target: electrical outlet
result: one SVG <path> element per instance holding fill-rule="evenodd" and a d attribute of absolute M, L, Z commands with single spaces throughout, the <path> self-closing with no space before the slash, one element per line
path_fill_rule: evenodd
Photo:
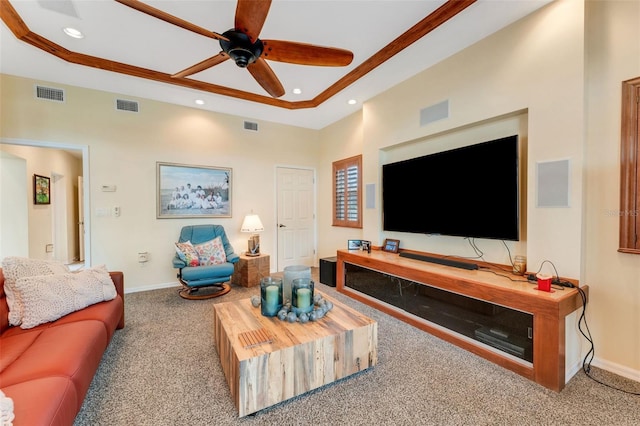
<path fill-rule="evenodd" d="M 149 258 L 149 253 L 147 252 L 139 252 L 138 255 L 138 261 L 139 263 L 143 263 L 148 262 Z"/>
<path fill-rule="evenodd" d="M 113 213 L 115 217 L 119 217 L 121 213 L 121 210 L 119 206 L 115 206 L 114 208 L 113 206 Z"/>

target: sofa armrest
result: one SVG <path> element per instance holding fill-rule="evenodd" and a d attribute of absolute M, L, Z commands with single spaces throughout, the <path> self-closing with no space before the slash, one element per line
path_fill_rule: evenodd
<path fill-rule="evenodd" d="M 234 253 L 234 254 L 227 256 L 227 262 L 234 264 L 238 262 L 240 258 L 239 255 L 238 255 Z"/>
<path fill-rule="evenodd" d="M 121 318 L 117 327 L 117 329 L 123 329 L 125 324 L 124 301 L 124 281 L 123 272 L 119 271 L 111 271 L 110 274 L 112 280 L 115 286 L 118 295 L 122 298 L 123 304 L 123 309 L 122 313 Z"/>

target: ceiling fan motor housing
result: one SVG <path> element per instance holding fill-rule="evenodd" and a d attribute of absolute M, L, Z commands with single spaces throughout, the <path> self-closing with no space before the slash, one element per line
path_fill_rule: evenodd
<path fill-rule="evenodd" d="M 245 68 L 259 58 L 263 51 L 263 43 L 259 38 L 252 44 L 250 37 L 244 33 L 237 30 L 233 29 L 227 31 L 222 35 L 230 41 L 220 39 L 220 45 L 223 51 L 229 55 L 235 62 L 238 67 Z"/>

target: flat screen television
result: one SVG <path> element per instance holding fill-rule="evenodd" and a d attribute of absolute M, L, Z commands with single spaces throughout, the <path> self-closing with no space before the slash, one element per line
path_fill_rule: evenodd
<path fill-rule="evenodd" d="M 382 165 L 382 194 L 383 230 L 390 231 L 519 241 L 519 160 L 518 137 L 515 135 L 503 138 L 388 164 Z"/>

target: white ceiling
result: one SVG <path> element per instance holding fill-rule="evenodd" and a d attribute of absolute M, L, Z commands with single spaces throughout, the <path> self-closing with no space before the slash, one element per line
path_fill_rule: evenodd
<path fill-rule="evenodd" d="M 48 82 L 78 86 L 116 93 L 125 97 L 145 98 L 240 116 L 252 120 L 263 120 L 315 129 L 320 129 L 360 109 L 363 102 L 543 6 L 552 0 L 479 0 L 454 18 L 378 67 L 316 108 L 292 110 L 186 88 L 69 63 L 16 39 L 3 22 L 0 31 L 0 72 Z M 287 40 L 347 49 L 355 53 L 353 62 L 347 67 L 314 67 L 267 61 L 286 89 L 283 100 L 298 101 L 312 99 L 391 42 L 442 4 L 441 0 L 274 0 L 260 35 L 262 39 Z M 31 31 L 72 51 L 172 74 L 214 55 L 221 51 L 218 42 L 149 16 L 111 0 L 8 0 Z M 161 0 L 147 2 L 152 6 L 212 31 L 221 33 L 233 27 L 236 0 Z M 238 68 L 231 60 L 190 77 L 203 81 L 262 95 L 267 95 L 245 69 Z M 80 40 L 69 38 L 61 30 L 68 25 L 81 30 L 86 36 Z M 195 98 L 205 100 L 204 106 L 194 105 Z M 292 88 L 303 89 L 302 95 L 293 95 Z M 358 100 L 357 105 L 347 105 L 349 99 Z"/>

